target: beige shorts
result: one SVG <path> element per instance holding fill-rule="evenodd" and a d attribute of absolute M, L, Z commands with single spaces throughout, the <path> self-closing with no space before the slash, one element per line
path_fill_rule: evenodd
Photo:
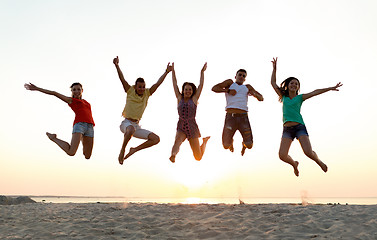
<path fill-rule="evenodd" d="M 131 121 L 127 119 L 124 119 L 121 124 L 120 127 L 120 129 L 123 134 L 125 133 L 128 126 L 133 126 L 135 130 L 135 132 L 132 136 L 140 139 L 148 139 L 149 134 L 153 133 L 152 132 L 141 128 L 141 126 L 136 122 Z"/>

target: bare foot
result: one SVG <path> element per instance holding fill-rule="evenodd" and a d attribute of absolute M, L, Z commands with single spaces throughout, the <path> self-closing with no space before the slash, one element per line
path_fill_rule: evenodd
<path fill-rule="evenodd" d="M 210 136 L 206 136 L 208 137 L 203 138 L 203 143 L 206 143 L 210 138 Z"/>
<path fill-rule="evenodd" d="M 129 153 L 123 158 L 126 159 L 130 157 L 130 156 L 136 152 L 137 152 L 136 148 L 130 148 Z"/>
<path fill-rule="evenodd" d="M 242 157 L 245 153 L 246 147 L 244 143 L 242 141 L 242 146 L 241 155 Z"/>
<path fill-rule="evenodd" d="M 244 143 L 243 141 L 242 144 L 241 156 L 243 156 L 247 147 Z M 253 142 L 251 146 L 249 149 L 251 149 L 253 146 Z"/>
<path fill-rule="evenodd" d="M 298 168 L 299 162 L 298 161 L 294 161 L 295 165 L 294 167 L 293 165 L 294 171 L 294 173 L 298 178 L 299 174 Z"/>
<path fill-rule="evenodd" d="M 169 159 L 172 163 L 175 163 L 175 156 L 172 155 Z"/>
<path fill-rule="evenodd" d="M 54 141 L 56 139 L 57 135 L 55 134 L 53 134 L 46 132 L 46 134 L 51 141 Z"/>
<path fill-rule="evenodd" d="M 228 149 L 232 152 L 234 152 L 234 150 L 233 143 Z"/>
<path fill-rule="evenodd" d="M 122 153 L 120 153 L 118 159 L 119 163 L 122 165 L 123 165 L 124 159 L 124 152 Z"/>
<path fill-rule="evenodd" d="M 326 164 L 324 163 L 320 160 L 319 159 L 317 163 L 325 173 L 326 172 L 327 172 L 328 169 Z"/>
<path fill-rule="evenodd" d="M 241 152 L 241 156 L 243 156 L 245 152 L 246 148 L 245 144 L 244 146 L 243 144 Z"/>

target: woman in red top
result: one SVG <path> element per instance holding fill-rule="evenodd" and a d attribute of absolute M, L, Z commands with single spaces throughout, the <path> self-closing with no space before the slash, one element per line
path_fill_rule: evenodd
<path fill-rule="evenodd" d="M 81 83 L 73 83 L 71 86 L 72 97 L 68 97 L 54 91 L 43 89 L 38 87 L 33 84 L 29 83 L 24 85 L 27 90 L 35 91 L 35 90 L 46 94 L 55 96 L 68 104 L 72 109 L 75 113 L 75 117 L 72 135 L 71 144 L 57 138 L 57 135 L 46 132 L 46 134 L 50 140 L 54 142 L 70 156 L 74 156 L 76 154 L 80 141 L 82 141 L 83 147 L 83 153 L 86 159 L 89 159 L 91 156 L 93 147 L 94 133 L 93 126 L 95 125 L 92 117 L 91 108 L 90 104 L 86 101 L 82 99 L 82 95 L 83 89 Z"/>

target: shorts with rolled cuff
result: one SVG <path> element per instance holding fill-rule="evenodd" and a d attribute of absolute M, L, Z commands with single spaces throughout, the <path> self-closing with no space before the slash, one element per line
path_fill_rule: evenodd
<path fill-rule="evenodd" d="M 120 129 L 123 134 L 125 133 L 128 126 L 132 126 L 135 130 L 133 137 L 140 138 L 138 139 L 143 139 L 147 140 L 149 135 L 150 134 L 153 132 L 140 128 L 142 127 L 138 124 L 138 120 L 137 122 L 132 121 L 128 119 L 124 119 L 121 124 L 120 127 Z"/>

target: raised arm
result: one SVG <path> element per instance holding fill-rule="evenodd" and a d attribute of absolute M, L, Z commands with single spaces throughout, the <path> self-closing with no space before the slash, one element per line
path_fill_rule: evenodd
<path fill-rule="evenodd" d="M 321 94 L 332 90 L 333 91 L 339 91 L 339 89 L 337 89 L 343 85 L 340 81 L 339 83 L 338 83 L 333 87 L 326 88 L 320 89 L 318 89 L 306 94 L 302 94 L 303 100 L 305 100 L 314 96 L 320 95 Z"/>
<path fill-rule="evenodd" d="M 259 100 L 257 101 L 263 101 L 264 99 L 262 95 L 258 92 L 249 84 L 247 84 L 246 87 L 247 87 L 249 91 L 249 95 L 252 96 L 253 96 L 257 99 Z"/>
<path fill-rule="evenodd" d="M 202 70 L 201 68 L 200 82 L 196 92 L 194 96 L 193 97 L 194 102 L 197 103 L 198 100 L 201 94 L 203 88 L 204 82 L 204 72 L 206 71 L 207 67 L 207 61 L 203 66 Z"/>
<path fill-rule="evenodd" d="M 172 64 L 172 79 L 173 87 L 176 97 L 179 103 L 179 101 L 180 101 L 182 97 L 178 87 L 177 82 L 174 66 L 174 61 Z"/>
<path fill-rule="evenodd" d="M 229 87 L 233 84 L 233 80 L 232 79 L 228 79 L 212 87 L 212 91 L 217 92 L 215 93 L 220 93 L 224 92 L 225 93 L 229 93 L 229 94 L 234 96 L 237 93 L 236 90 L 232 89 L 233 90 L 229 90 Z"/>
<path fill-rule="evenodd" d="M 69 104 L 72 103 L 72 98 L 70 97 L 65 96 L 57 92 L 53 91 L 52 91 L 38 87 L 31 83 L 27 84 L 24 84 L 24 86 L 27 90 L 34 91 L 38 91 L 46 94 L 55 96 L 56 97 Z"/>
<path fill-rule="evenodd" d="M 280 89 L 276 83 L 276 74 L 277 64 L 277 60 L 278 58 L 277 57 L 272 59 L 274 60 L 270 62 L 274 63 L 273 64 L 273 69 L 271 77 L 271 84 L 276 93 L 280 96 L 278 97 L 282 97 L 282 93 Z"/>
<path fill-rule="evenodd" d="M 119 60 L 118 55 L 117 57 L 113 59 L 113 62 L 115 66 L 120 80 L 126 93 L 127 93 L 127 92 L 131 86 L 128 83 L 125 79 L 121 70 L 119 66 Z"/>
<path fill-rule="evenodd" d="M 172 67 L 169 62 L 167 66 L 165 71 L 155 84 L 150 88 L 150 94 L 152 95 L 162 83 L 166 77 L 169 72 L 172 71 Z"/>

